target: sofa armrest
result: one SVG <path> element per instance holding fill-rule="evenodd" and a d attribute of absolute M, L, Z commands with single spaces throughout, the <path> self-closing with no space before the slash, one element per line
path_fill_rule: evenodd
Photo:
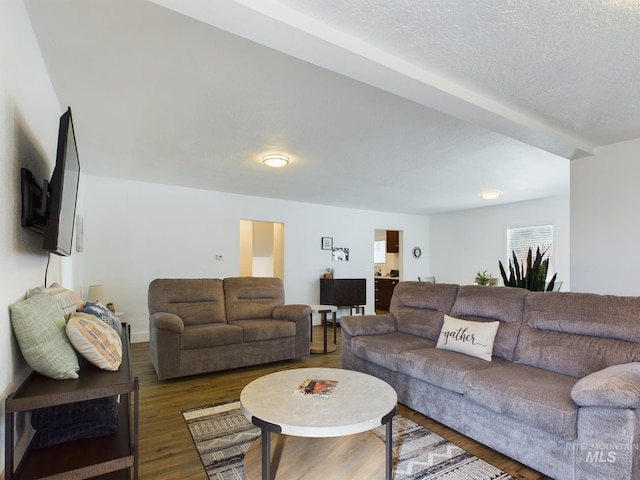
<path fill-rule="evenodd" d="M 150 323 L 154 328 L 159 329 L 168 330 L 177 333 L 181 334 L 184 329 L 184 323 L 182 319 L 177 315 L 165 312 L 157 312 L 150 315 Z"/>
<path fill-rule="evenodd" d="M 272 318 L 278 320 L 283 320 L 295 322 L 296 328 L 295 353 L 295 358 L 300 358 L 309 355 L 310 343 L 311 319 L 310 321 L 311 309 L 308 305 L 291 304 L 289 305 L 279 305 L 274 308 L 272 314 Z"/>
<path fill-rule="evenodd" d="M 397 331 L 397 322 L 395 318 L 392 314 L 384 314 L 382 315 L 361 315 L 345 316 L 340 318 L 340 324 L 344 332 L 351 337 L 367 335 L 380 335 Z"/>
<path fill-rule="evenodd" d="M 640 408 L 640 361 L 625 364 L 615 365 L 593 373 L 579 380 L 572 388 L 571 395 L 574 402 L 580 406 L 586 407 Z"/>
<path fill-rule="evenodd" d="M 279 320 L 283 320 L 296 321 L 302 318 L 308 319 L 311 312 L 311 308 L 307 305 L 291 304 L 289 305 L 279 305 L 275 307 L 272 314 L 272 318 Z"/>

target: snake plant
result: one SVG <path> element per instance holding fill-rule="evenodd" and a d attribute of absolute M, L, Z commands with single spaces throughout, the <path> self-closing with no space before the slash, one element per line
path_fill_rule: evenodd
<path fill-rule="evenodd" d="M 548 246 L 542 253 L 538 246 L 535 257 L 533 258 L 531 246 L 527 255 L 526 266 L 522 263 L 519 264 L 514 250 L 513 253 L 513 263 L 509 260 L 509 275 L 508 279 L 506 273 L 501 261 L 499 261 L 499 267 L 503 280 L 505 286 L 524 288 L 533 291 L 553 291 L 557 273 L 553 276 L 547 287 L 545 288 L 546 279 L 549 263 L 549 258 L 543 258 L 547 252 Z"/>

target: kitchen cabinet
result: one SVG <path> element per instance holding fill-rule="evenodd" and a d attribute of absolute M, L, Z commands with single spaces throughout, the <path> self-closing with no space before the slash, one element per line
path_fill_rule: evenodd
<path fill-rule="evenodd" d="M 399 231 L 394 231 L 388 230 L 386 233 L 386 243 L 387 253 L 399 253 Z"/>
<path fill-rule="evenodd" d="M 399 283 L 399 279 L 385 278 L 375 278 L 375 309 L 388 311 L 395 286 Z"/>

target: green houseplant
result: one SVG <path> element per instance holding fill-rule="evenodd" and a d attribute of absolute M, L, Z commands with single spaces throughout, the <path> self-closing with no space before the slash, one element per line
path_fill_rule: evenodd
<path fill-rule="evenodd" d="M 547 253 L 548 247 L 543 251 L 538 246 L 534 259 L 530 246 L 527 256 L 526 265 L 519 263 L 514 250 L 512 253 L 513 257 L 513 263 L 509 260 L 509 278 L 506 273 L 501 261 L 499 261 L 500 272 L 505 286 L 514 287 L 525 288 L 532 291 L 553 291 L 557 273 L 554 274 L 546 289 L 545 287 L 546 279 L 549 263 L 549 258 L 544 259 L 544 255 Z"/>
<path fill-rule="evenodd" d="M 476 274 L 475 283 L 479 285 L 488 286 L 493 286 L 497 283 L 496 282 L 497 279 L 491 276 L 491 274 L 487 273 L 487 269 L 481 272 L 480 271 Z"/>

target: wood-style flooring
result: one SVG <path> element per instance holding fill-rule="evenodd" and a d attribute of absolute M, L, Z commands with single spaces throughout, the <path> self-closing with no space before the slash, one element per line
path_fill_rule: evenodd
<path fill-rule="evenodd" d="M 338 347 L 335 352 L 327 354 L 313 354 L 300 361 L 289 361 L 162 381 L 158 380 L 150 360 L 148 343 L 139 343 L 131 345 L 134 375 L 139 378 L 140 392 L 139 456 L 139 479 L 144 480 L 207 480 L 202 465 L 182 416 L 182 410 L 223 402 L 237 400 L 243 387 L 253 380 L 269 373 L 286 369 L 306 367 L 324 367 L 341 368 L 340 339 L 338 335 Z M 399 404 L 399 412 L 518 479 L 541 480 L 547 477 L 516 462 L 412 410 Z M 314 328 L 314 339 L 320 339 L 322 334 L 319 326 Z"/>

